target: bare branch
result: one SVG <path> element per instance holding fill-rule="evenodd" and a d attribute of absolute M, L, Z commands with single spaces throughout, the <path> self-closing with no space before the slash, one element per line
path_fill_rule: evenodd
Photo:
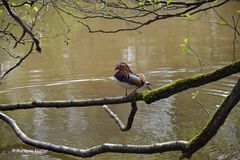
<path fill-rule="evenodd" d="M 190 13 L 190 15 L 193 15 L 200 12 L 206 11 L 210 9 L 214 9 L 221 6 L 226 3 L 230 1 L 228 0 L 224 0 L 224 1 L 218 4 L 210 5 L 207 7 L 200 9 L 199 9 L 195 11 Z M 208 4 L 210 4 L 209 2 Z"/>
<path fill-rule="evenodd" d="M 211 7 L 215 13 L 222 21 L 226 23 L 227 26 L 234 30 L 235 33 L 233 34 L 238 34 L 236 35 L 240 36 L 240 33 L 238 29 L 237 28 L 236 26 L 235 28 L 235 24 L 233 19 L 233 25 L 232 25 L 221 15 L 220 15 L 214 7 Z"/>
<path fill-rule="evenodd" d="M 127 125 L 125 126 L 122 122 L 118 117 L 118 116 L 111 111 L 108 107 L 107 105 L 103 105 L 103 107 L 107 113 L 112 117 L 119 127 L 121 131 L 127 131 L 131 129 L 134 118 L 135 115 L 137 111 L 137 107 L 136 102 L 131 102 L 131 111 L 129 115 Z"/>
<path fill-rule="evenodd" d="M 31 53 L 33 49 L 34 43 L 33 41 L 31 45 L 31 46 L 27 54 L 23 57 L 14 65 L 6 71 L 1 75 L 0 80 L 1 80 L 9 73 L 21 64 Z"/>
<path fill-rule="evenodd" d="M 46 142 L 44 142 L 29 138 L 18 126 L 15 121 L 5 114 L 0 112 L 0 118 L 9 125 L 10 125 L 13 130 L 18 138 L 24 143 L 37 148 L 51 151 L 59 153 L 67 154 L 75 156 L 84 157 L 91 157 L 95 155 L 108 152 L 121 153 L 127 153 L 146 154 L 161 153 L 169 151 L 180 151 L 184 149 L 187 145 L 187 141 L 171 141 L 163 143 L 158 143 L 147 145 L 143 145 L 113 144 L 107 143 L 89 148 L 87 149 L 79 149 L 65 146 L 57 145 Z"/>
<path fill-rule="evenodd" d="M 11 4 L 11 7 L 20 7 L 25 5 L 26 4 L 30 5 L 31 6 L 36 2 L 33 0 L 29 1 L 26 1 L 20 4 L 12 6 Z M 38 0 L 36 0 L 36 1 L 37 1 Z"/>
<path fill-rule="evenodd" d="M 10 52 L 9 49 L 6 48 L 0 45 L 0 49 L 1 49 L 11 57 L 14 58 L 21 58 L 21 57 Z"/>
<path fill-rule="evenodd" d="M 101 106 L 107 104 L 117 104 L 128 103 L 135 100 L 135 97 L 124 97 L 120 96 L 122 97 L 112 97 L 93 99 L 80 100 L 62 101 L 41 101 L 43 102 L 37 101 L 25 103 L 21 103 L 8 105 L 3 105 L 5 104 L 0 105 L 0 109 L 1 111 L 8 110 L 24 109 L 37 108 L 61 108 L 74 107 L 78 107 L 97 106 Z"/>

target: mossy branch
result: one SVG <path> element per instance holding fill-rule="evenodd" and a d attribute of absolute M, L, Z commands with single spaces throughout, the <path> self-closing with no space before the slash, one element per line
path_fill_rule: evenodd
<path fill-rule="evenodd" d="M 157 101 L 161 99 L 166 98 L 179 92 L 181 92 L 191 88 L 198 87 L 208 83 L 216 81 L 236 73 L 240 72 L 240 61 L 238 61 L 234 63 L 223 67 L 214 71 L 197 75 L 187 78 L 177 80 L 171 83 L 155 89 L 153 90 L 143 92 L 138 94 L 138 97 L 142 100 L 149 104 L 153 102 Z"/>

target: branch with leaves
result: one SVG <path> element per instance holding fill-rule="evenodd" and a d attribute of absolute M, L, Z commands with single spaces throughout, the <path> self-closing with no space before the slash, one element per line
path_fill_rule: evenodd
<path fill-rule="evenodd" d="M 182 2 L 171 0 L 164 1 L 160 0 L 141 0 L 127 1 L 123 0 L 119 1 L 113 1 L 109 2 L 105 1 L 97 1 L 81 1 L 76 2 L 62 1 L 59 3 L 55 2 L 55 8 L 61 12 L 73 18 L 78 20 L 78 22 L 85 26 L 91 33 L 99 32 L 108 33 L 114 33 L 124 31 L 136 30 L 142 27 L 163 19 L 166 19 L 176 17 L 187 18 L 191 17 L 196 14 L 207 10 L 221 6 L 231 0 L 225 0 L 217 1 L 213 0 L 205 1 L 180 1 Z M 99 30 L 96 26 L 92 26 L 87 23 L 87 19 L 88 20 L 115 21 L 121 24 L 116 28 L 111 28 L 107 29 L 107 27 L 99 27 Z M 81 12 L 83 16 L 78 15 L 73 13 Z"/>
<path fill-rule="evenodd" d="M 4 64 L 1 64 L 1 75 L 0 80 L 1 80 L 12 71 L 17 67 L 20 66 L 23 61 L 27 59 L 27 58 L 33 51 L 33 47 L 35 46 L 37 52 L 41 53 L 40 39 L 39 41 L 40 36 L 36 30 L 35 26 L 38 21 L 46 14 L 47 10 L 47 4 L 43 2 L 41 3 L 34 1 L 15 2 L 5 0 L 1 0 L 0 11 L 1 18 L 0 19 L 1 22 L 0 27 L 0 49 L 1 53 L 9 56 L 15 62 L 12 66 L 8 68 L 4 68 Z M 14 53 L 14 50 L 19 46 L 24 46 L 26 52 L 23 56 L 18 53 Z M 18 34 L 17 30 L 21 32 L 21 34 Z"/>
<path fill-rule="evenodd" d="M 15 12 L 11 7 L 7 0 L 2 0 L 2 2 L 7 12 L 10 16 L 11 17 L 22 27 L 23 31 L 23 33 L 20 39 L 22 39 L 25 35 L 25 33 L 28 33 L 31 38 L 34 42 L 36 46 L 36 51 L 41 52 L 40 42 L 39 41 L 35 36 L 30 27 L 23 21 L 21 19 Z"/>

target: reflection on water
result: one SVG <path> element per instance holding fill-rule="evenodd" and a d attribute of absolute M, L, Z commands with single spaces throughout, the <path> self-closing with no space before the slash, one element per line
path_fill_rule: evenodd
<path fill-rule="evenodd" d="M 134 39 L 129 39 L 128 45 L 126 49 L 123 49 L 122 54 L 122 58 L 120 58 L 124 61 L 134 63 L 136 60 L 136 50 L 134 42 Z"/>
<path fill-rule="evenodd" d="M 114 73 L 114 68 L 117 62 L 122 60 L 128 62 L 133 71 L 145 73 L 147 78 L 152 84 L 154 88 L 162 86 L 175 80 L 200 73 L 200 68 L 194 56 L 181 54 L 180 45 L 185 37 L 189 37 L 192 46 L 198 53 L 204 65 L 203 72 L 213 70 L 230 63 L 232 59 L 232 32 L 224 27 L 212 23 L 208 23 L 204 20 L 191 24 L 186 21 L 174 19 L 154 24 L 143 29 L 139 32 L 128 32 L 113 34 L 90 34 L 81 28 L 76 28 L 70 35 L 69 45 L 64 45 L 64 40 L 60 38 L 56 40 L 50 39 L 42 41 L 43 53 L 39 55 L 31 55 L 26 62 L 8 76 L 0 85 L 0 99 L 1 103 L 27 102 L 37 100 L 68 100 L 92 98 L 124 95 L 124 90 L 113 82 L 112 77 Z M 30 137 L 40 140 L 73 147 L 84 148 L 104 143 L 145 144 L 181 139 L 186 140 L 191 139 L 208 121 L 209 117 L 200 105 L 193 101 L 191 93 L 199 90 L 199 99 L 210 113 L 214 112 L 233 87 L 240 76 L 236 74 L 213 83 L 186 91 L 148 105 L 142 102 L 138 103 L 139 108 L 132 129 L 128 132 L 122 133 L 113 121 L 101 107 L 53 109 L 42 109 L 20 110 L 8 113 Z M 238 104 L 230 115 L 224 125 L 210 143 L 194 155 L 192 159 L 200 160 L 223 159 L 238 159 L 240 155 L 240 109 Z M 57 159 L 72 160 L 74 157 L 48 152 L 41 154 L 34 154 L 34 152 L 17 152 L 17 149 L 33 150 L 16 139 L 9 127 L 0 121 L 0 160 L 20 159 L 38 160 Z M 148 160 L 157 159 L 177 159 L 179 153 L 175 153 L 147 155 L 123 154 L 115 154 L 109 153 L 87 159 L 144 159 Z M 130 109 L 129 104 L 108 106 L 126 123 Z M 210 13 L 208 19 L 215 20 Z M 239 51 L 240 45 L 235 48 Z"/>
<path fill-rule="evenodd" d="M 175 99 L 174 96 L 171 97 L 167 99 L 163 99 L 162 101 L 155 103 L 151 104 L 153 105 L 147 106 L 149 107 L 147 110 L 145 109 L 139 118 L 140 123 L 141 122 L 139 130 L 141 129 L 145 132 L 147 133 L 151 130 L 152 130 L 151 137 L 149 134 L 149 138 L 150 140 L 152 139 L 151 143 L 162 141 L 172 139 L 174 135 L 172 132 L 173 128 L 172 119 L 172 115 L 174 115 L 174 111 L 172 108 L 172 103 Z M 148 142 L 149 144 L 149 139 Z"/>

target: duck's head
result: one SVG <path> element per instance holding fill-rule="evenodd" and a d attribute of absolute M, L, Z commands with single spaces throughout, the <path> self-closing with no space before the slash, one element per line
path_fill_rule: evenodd
<path fill-rule="evenodd" d="M 125 62 L 121 62 L 117 63 L 117 64 L 115 68 L 115 70 L 126 71 L 132 72 L 129 67 Z"/>

